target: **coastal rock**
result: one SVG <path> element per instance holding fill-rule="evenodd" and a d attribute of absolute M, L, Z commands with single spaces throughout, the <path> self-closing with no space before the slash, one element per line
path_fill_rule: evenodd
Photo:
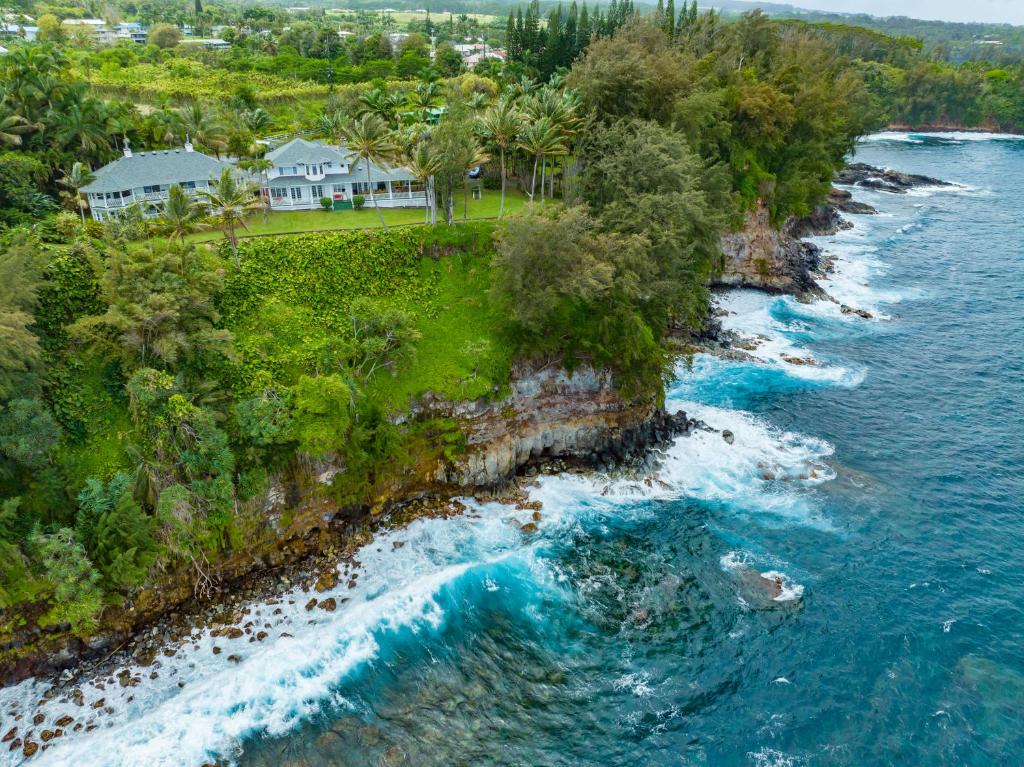
<path fill-rule="evenodd" d="M 857 186 L 894 193 L 903 194 L 913 188 L 927 186 L 953 186 L 948 182 L 922 175 L 905 173 L 889 169 L 880 168 L 864 163 L 852 163 L 841 170 L 837 173 L 835 179 L 837 183 Z"/>
<path fill-rule="evenodd" d="M 843 304 L 839 307 L 842 314 L 852 314 L 867 319 L 872 319 L 874 315 L 870 312 Z"/>
<path fill-rule="evenodd" d="M 338 582 L 338 573 L 336 569 L 332 568 L 321 575 L 317 580 L 314 586 L 315 592 L 322 593 L 334 588 Z"/>
<path fill-rule="evenodd" d="M 615 388 L 610 374 L 582 364 L 571 373 L 560 367 L 545 367 L 539 370 L 519 365 L 513 371 L 510 396 L 495 402 L 454 403 L 427 398 L 417 406 L 421 414 L 460 420 L 466 445 L 464 454 L 438 470 L 437 480 L 450 487 L 480 490 L 503 487 L 518 473 L 527 473 L 532 466 L 542 471 L 560 471 L 570 466 L 620 465 L 645 454 L 651 448 L 686 432 L 686 413 L 669 414 L 650 401 L 626 401 Z"/>
<path fill-rule="evenodd" d="M 323 600 L 318 603 L 319 609 L 324 610 L 328 612 L 334 612 L 337 607 L 337 602 L 335 598 L 331 597 Z"/>
<path fill-rule="evenodd" d="M 39 748 L 38 744 L 32 741 L 26 741 L 24 744 L 22 754 L 27 758 L 32 757 L 37 752 Z"/>
<path fill-rule="evenodd" d="M 722 258 L 717 268 L 714 285 L 729 287 L 748 287 L 776 293 L 803 294 L 808 292 L 817 293 L 820 289 L 811 275 L 818 270 L 821 262 L 821 251 L 815 244 L 802 241 L 791 233 L 778 228 L 771 223 L 768 207 L 762 201 L 755 210 L 749 212 L 741 230 L 724 235 L 721 240 Z"/>
<path fill-rule="evenodd" d="M 849 214 L 866 215 L 877 214 L 878 211 L 873 207 L 865 203 L 854 200 L 851 192 L 833 187 L 830 191 L 828 204 L 838 211 Z"/>
<path fill-rule="evenodd" d="M 725 442 L 730 445 L 734 444 L 735 438 L 733 432 L 729 430 L 723 430 L 722 433 L 722 437 Z"/>

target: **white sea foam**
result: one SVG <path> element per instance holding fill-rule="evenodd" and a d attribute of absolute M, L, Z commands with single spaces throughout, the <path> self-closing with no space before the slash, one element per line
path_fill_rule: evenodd
<path fill-rule="evenodd" d="M 922 143 L 929 139 L 945 140 L 951 142 L 965 142 L 999 140 L 1024 140 L 1024 135 L 999 133 L 964 131 L 908 132 L 902 131 L 882 131 L 860 138 L 861 143 L 895 142 L 916 143 Z"/>
<path fill-rule="evenodd" d="M 802 321 L 798 314 L 816 310 L 817 304 L 803 305 L 788 297 L 776 297 L 753 291 L 738 289 L 725 292 L 716 297 L 717 305 L 729 313 L 721 317 L 722 329 L 734 332 L 748 340 L 753 347 L 743 349 L 761 362 L 779 369 L 792 377 L 812 381 L 850 386 L 859 384 L 863 377 L 863 370 L 827 363 L 818 359 L 812 351 L 791 338 L 795 335 L 807 335 L 812 330 L 811 326 Z M 793 316 L 786 320 L 777 319 L 773 311 L 783 303 Z M 787 359 L 805 361 L 810 364 L 795 364 Z M 836 304 L 835 313 L 840 316 L 839 308 Z"/>
<path fill-rule="evenodd" d="M 825 440 L 781 430 L 754 414 L 694 401 L 683 384 L 668 400 L 669 410 L 682 410 L 715 428 L 678 439 L 666 449 L 659 471 L 648 482 L 569 475 L 543 478 L 530 495 L 544 503 L 541 535 L 527 539 L 507 519 L 517 514 L 494 504 L 476 506 L 472 515 L 450 520 L 419 520 L 405 530 L 383 533 L 357 554 L 362 563 L 358 585 L 315 596 L 345 600 L 334 613 L 304 610 L 310 595 L 298 589 L 284 595 L 279 605 L 251 607 L 257 629 L 270 622 L 266 642 L 211 637 L 205 630 L 179 648 L 175 657 L 159 657 L 158 678 L 148 678 L 154 667 L 129 669 L 142 680 L 137 686 L 81 684 L 85 706 L 59 699 L 45 705 L 46 727 L 64 714 L 99 725 L 94 732 L 68 732 L 32 759 L 34 764 L 85 767 L 198 764 L 234 753 L 244 739 L 258 733 L 284 734 L 328 704 L 342 704 L 344 678 L 379 655 L 381 640 L 394 631 L 433 631 L 446 620 L 439 593 L 460 579 L 476 577 L 485 591 L 500 590 L 489 568 L 513 559 L 527 566 L 540 588 L 565 588 L 557 569 L 546 566 L 536 553 L 545 540 L 581 529 L 604 514 L 655 513 L 643 500 L 691 497 L 722 503 L 731 512 L 749 514 L 763 524 L 807 525 L 833 529 L 806 490 L 835 476 L 826 462 L 834 450 Z M 815 356 L 798 338 L 811 338 L 821 319 L 859 320 L 838 313 L 838 305 L 824 301 L 808 305 L 737 289 L 720 299 L 731 314 L 722 319 L 726 327 L 760 339 L 753 365 L 770 366 L 792 377 L 842 385 L 856 384 L 864 373 L 818 358 L 819 365 L 791 365 L 781 358 Z M 867 232 L 858 227 L 829 241 L 839 267 L 826 286 L 839 301 L 870 310 L 891 298 L 871 291 L 870 283 L 884 268 L 867 242 Z M 29 709 L 22 707 L 41 698 L 46 685 L 33 680 L 0 691 L 0 710 L 6 714 L 16 704 L 26 716 L 19 729 L 24 735 Z M 805 589 L 776 568 L 761 573 L 784 583 L 777 601 L 799 599 Z M 652 693 L 647 681 L 639 675 L 621 683 L 639 697 Z M 764 751 L 754 759 L 761 764 L 793 763 L 790 756 Z M 680 377 L 713 375 L 712 360 L 698 360 L 694 374 L 680 370 Z M 723 568 L 755 561 L 746 553 L 723 556 Z M 0 767 L 20 764 L 19 752 L 0 751 Z M 776 301 L 790 302 L 785 322 L 772 316 Z M 102 697 L 112 713 L 91 707 Z M 722 438 L 724 428 L 734 433 L 731 445 Z M 224 649 L 218 656 L 211 652 L 215 644 Z M 236 666 L 228 657 L 241 656 Z"/>
<path fill-rule="evenodd" d="M 788 575 L 779 571 L 772 570 L 761 573 L 761 577 L 781 583 L 780 592 L 772 601 L 781 602 L 787 602 L 801 599 L 804 593 L 804 586 L 791 580 Z"/>
<path fill-rule="evenodd" d="M 517 552 L 527 554 L 521 534 L 505 521 L 509 509 L 492 504 L 478 509 L 476 515 L 455 520 L 420 520 L 405 530 L 381 535 L 357 554 L 363 565 L 357 587 L 349 589 L 344 585 L 318 596 L 349 600 L 333 612 L 304 610 L 310 595 L 298 589 L 284 595 L 281 616 L 272 615 L 274 608 L 253 606 L 250 616 L 260 629 L 265 621 L 272 624 L 267 641 L 250 643 L 247 636 L 233 640 L 202 632 L 195 644 L 186 642 L 173 657 L 160 657 L 159 677 L 148 678 L 154 667 L 128 667 L 131 673 L 142 678 L 137 686 L 83 684 L 84 707 L 58 698 L 44 707 L 48 722 L 33 729 L 37 733 L 65 714 L 100 727 L 93 732 L 67 733 L 33 758 L 33 764 L 85 767 L 200 764 L 232 752 L 243 738 L 256 733 L 283 734 L 330 702 L 341 702 L 336 691 L 340 681 L 378 654 L 378 637 L 399 630 L 423 631 L 440 626 L 445 614 L 435 598 L 440 590 L 476 568 L 485 568 Z M 14 706 L 40 700 L 46 686 L 34 680 L 0 691 L 0 710 L 7 712 Z M 18 765 L 21 754 L 0 751 L 0 765 Z M 101 698 L 113 713 L 92 708 Z M 20 732 L 25 733 L 31 712 L 26 710 Z M 395 550 L 392 543 L 399 539 L 409 544 Z M 217 656 L 211 652 L 214 644 L 224 649 Z M 227 658 L 240 655 L 237 665 Z M 282 631 L 295 636 L 280 638 Z"/>

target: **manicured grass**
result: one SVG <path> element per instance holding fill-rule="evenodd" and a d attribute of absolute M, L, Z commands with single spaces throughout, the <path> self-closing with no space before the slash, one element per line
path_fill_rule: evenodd
<path fill-rule="evenodd" d="M 260 214 L 247 220 L 248 228 L 239 232 L 241 237 L 249 236 L 346 229 L 371 229 L 380 227 L 378 215 L 370 204 L 361 211 L 282 211 L 269 213 L 265 225 Z M 482 200 L 469 200 L 468 219 L 486 219 L 498 217 L 500 203 L 500 191 L 486 189 Z M 424 223 L 425 211 L 419 208 L 403 209 L 382 209 L 381 212 L 387 225 L 392 226 Z M 521 209 L 525 203 L 525 196 L 519 192 L 510 190 L 506 194 L 505 211 L 507 215 Z M 194 242 L 212 241 L 224 238 L 223 232 L 219 230 L 209 230 L 190 235 L 188 239 Z M 455 221 L 461 221 L 463 209 L 460 198 L 456 206 Z"/>

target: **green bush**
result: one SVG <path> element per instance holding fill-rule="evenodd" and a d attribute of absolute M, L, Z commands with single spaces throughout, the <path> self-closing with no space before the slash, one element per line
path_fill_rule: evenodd
<path fill-rule="evenodd" d="M 323 207 L 325 211 L 330 211 L 333 207 L 333 201 L 331 197 L 325 197 L 321 197 L 319 201 L 321 206 Z"/>
<path fill-rule="evenodd" d="M 361 210 L 365 205 L 365 196 L 361 195 L 353 195 L 352 202 L 354 210 Z"/>

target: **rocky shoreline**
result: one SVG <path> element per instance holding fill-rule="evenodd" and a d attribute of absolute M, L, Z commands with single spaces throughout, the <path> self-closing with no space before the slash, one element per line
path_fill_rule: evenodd
<path fill-rule="evenodd" d="M 268 638 L 266 631 L 247 618 L 250 604 L 269 602 L 296 586 L 318 593 L 334 587 L 342 565 L 342 577 L 357 579 L 360 565 L 355 554 L 379 529 L 401 527 L 420 517 L 449 517 L 466 511 L 459 495 L 508 503 L 511 512 L 530 512 L 522 531 L 528 535 L 542 518 L 542 510 L 527 500 L 524 485 L 540 474 L 581 471 L 649 473 L 658 461 L 658 449 L 679 436 L 710 428 L 680 413 L 670 414 L 652 402 L 623 401 L 607 374 L 584 366 L 571 372 L 554 365 L 536 370 L 523 367 L 514 371 L 510 395 L 498 401 L 451 402 L 425 397 L 412 416 L 453 418 L 464 425 L 468 445 L 464 456 L 389 492 L 377 508 L 339 509 L 318 498 L 297 500 L 294 487 L 272 487 L 263 503 L 268 515 L 279 514 L 282 506 L 302 506 L 300 517 L 309 520 L 299 536 L 284 537 L 275 551 L 257 553 L 226 568 L 210 600 L 195 599 L 189 584 L 177 584 L 154 602 L 140 597 L 118 627 L 83 640 L 72 637 L 24 639 L 39 642 L 12 664 L 0 669 L 0 682 L 6 686 L 30 677 L 49 678 L 51 684 L 43 698 L 73 696 L 79 679 L 105 677 L 127 687 L 137 683 L 127 667 L 139 666 L 158 674 L 161 653 L 207 629 L 260 642 Z M 814 277 L 826 274 L 830 265 L 816 246 L 800 238 L 831 233 L 850 226 L 840 213 L 869 214 L 876 211 L 853 200 L 849 192 L 834 188 L 827 203 L 808 217 L 788 221 L 781 231 L 770 227 L 766 210 L 753 212 L 744 231 L 732 236 L 734 248 L 725 256 L 739 266 L 735 280 L 719 280 L 718 286 L 744 286 L 803 295 L 820 291 Z M 689 337 L 688 342 L 717 355 L 744 355 L 742 339 L 732 338 L 711 315 L 702 333 Z M 15 734 L 3 741 L 12 750 L 27 749 L 35 711 L 4 712 L 16 723 Z M 311 600 L 307 610 L 336 610 L 333 599 Z M 317 465 L 311 474 L 329 478 L 335 467 Z M 925 177 L 906 177 L 906 184 L 945 183 Z M 766 253 L 771 259 L 770 270 L 763 264 L 751 264 Z M 857 177 L 878 171 L 855 169 Z M 855 178 L 842 172 L 837 180 Z M 844 309 L 864 315 L 852 306 Z"/>
<path fill-rule="evenodd" d="M 836 182 L 843 185 L 861 187 L 875 190 L 901 194 L 907 193 L 910 189 L 922 187 L 950 187 L 955 185 L 939 179 L 917 174 L 911 174 L 885 168 L 880 168 L 864 163 L 852 163 L 840 171 L 836 177 Z"/>

